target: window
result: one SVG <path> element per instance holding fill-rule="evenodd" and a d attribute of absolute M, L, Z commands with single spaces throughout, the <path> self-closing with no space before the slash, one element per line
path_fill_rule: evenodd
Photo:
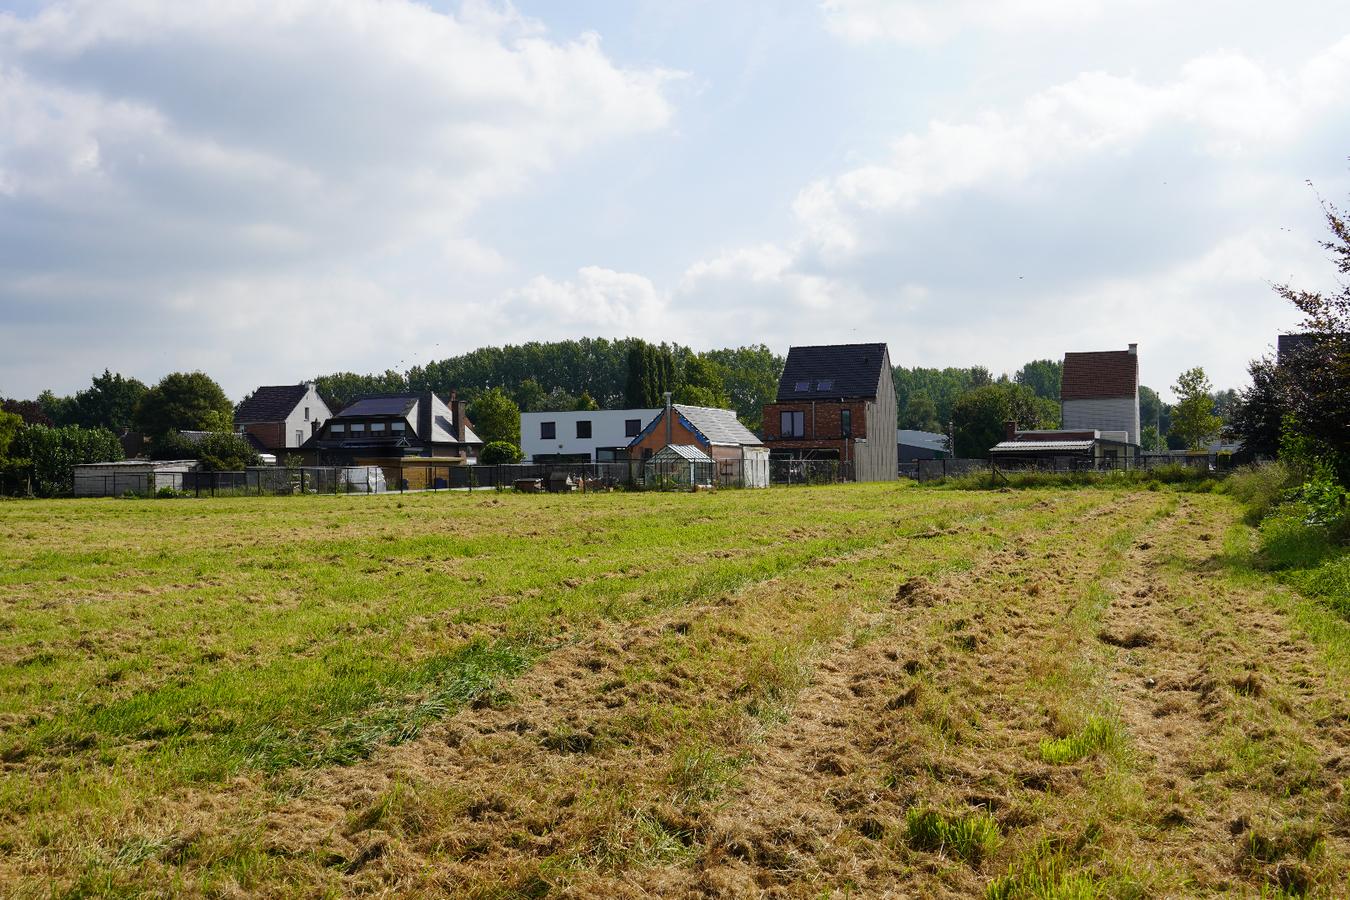
<path fill-rule="evenodd" d="M 377 435 L 383 436 L 385 429 L 385 422 L 373 422 L 371 425 L 372 436 Z"/>
<path fill-rule="evenodd" d="M 810 387 L 810 383 L 805 381 L 797 382 L 795 390 L 798 392 L 805 392 L 809 391 Z"/>
<path fill-rule="evenodd" d="M 351 423 L 351 433 L 355 435 L 359 434 L 364 436 L 365 428 L 365 423 L 357 422 Z"/>
<path fill-rule="evenodd" d="M 832 388 L 832 381 L 826 380 L 817 382 L 817 390 L 824 392 L 830 391 Z"/>
<path fill-rule="evenodd" d="M 395 421 L 390 424 L 391 432 L 395 435 L 403 435 L 405 432 L 405 422 L 401 421 Z"/>
<path fill-rule="evenodd" d="M 297 448 L 303 443 L 304 439 L 303 435 L 303 431 L 297 429 L 295 433 L 296 443 Z"/>
<path fill-rule="evenodd" d="M 589 420 L 580 420 L 576 422 L 576 437 L 579 439 L 589 439 L 592 435 L 592 422 Z"/>
<path fill-rule="evenodd" d="M 843 409 L 841 412 L 841 436 L 846 439 L 852 438 L 851 419 L 851 410 Z"/>
<path fill-rule="evenodd" d="M 625 421 L 625 436 L 629 438 L 637 436 L 641 432 L 642 424 L 640 419 L 629 419 Z"/>
<path fill-rule="evenodd" d="M 785 411 L 780 413 L 780 436 L 787 438 L 805 436 L 804 427 L 804 411 Z"/>
<path fill-rule="evenodd" d="M 309 422 L 310 418 L 310 407 L 304 407 L 304 420 Z"/>
<path fill-rule="evenodd" d="M 345 433 L 346 427 L 344 423 L 333 423 L 330 427 L 331 434 L 339 435 Z"/>
<path fill-rule="evenodd" d="M 540 422 L 540 436 L 542 440 L 556 440 L 556 422 Z"/>

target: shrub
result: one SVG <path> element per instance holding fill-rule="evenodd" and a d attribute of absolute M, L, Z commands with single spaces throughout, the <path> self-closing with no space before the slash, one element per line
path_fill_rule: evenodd
<path fill-rule="evenodd" d="M 201 461 L 203 468 L 209 471 L 238 471 L 247 466 L 261 465 L 261 458 L 255 449 L 241 437 L 229 432 L 213 432 L 206 435 L 198 442 L 174 432 L 155 441 L 148 457 L 155 460 L 176 460 L 193 459 Z"/>
<path fill-rule="evenodd" d="M 1279 461 L 1242 466 L 1228 477 L 1228 491 L 1245 509 L 1249 525 L 1257 525 L 1283 500 L 1285 491 L 1296 483 L 1296 475 L 1287 465 Z"/>
<path fill-rule="evenodd" d="M 84 429 L 74 425 L 55 429 L 36 425 L 23 429 L 12 440 L 8 452 L 14 463 L 6 469 L 6 477 L 22 481 L 31 481 L 34 493 L 44 496 L 70 494 L 73 490 L 73 466 L 81 464 L 122 461 L 124 457 L 120 441 L 106 429 Z"/>
<path fill-rule="evenodd" d="M 518 462 L 524 458 L 523 452 L 515 445 L 506 441 L 494 441 L 485 445 L 479 457 L 480 463 L 488 465 L 507 464 Z"/>

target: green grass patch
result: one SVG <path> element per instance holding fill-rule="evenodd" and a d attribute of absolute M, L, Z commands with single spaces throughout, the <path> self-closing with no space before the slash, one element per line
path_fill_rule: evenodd
<path fill-rule="evenodd" d="M 1089 717 L 1082 727 L 1075 733 L 1060 739 L 1043 739 L 1039 745 L 1039 753 L 1042 760 L 1050 764 L 1059 765 L 1075 762 L 1095 756 L 1116 756 L 1124 749 L 1125 737 L 1123 728 L 1117 718 L 1107 715 L 1094 715 Z"/>
<path fill-rule="evenodd" d="M 978 865 L 981 860 L 993 854 L 999 846 L 1001 835 L 998 823 L 986 812 L 951 812 L 929 807 L 911 807 L 906 812 L 906 841 L 916 849 L 955 856 L 973 865 Z"/>

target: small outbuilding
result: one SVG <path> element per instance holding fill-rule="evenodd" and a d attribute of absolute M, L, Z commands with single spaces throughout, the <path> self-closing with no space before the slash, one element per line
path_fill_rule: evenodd
<path fill-rule="evenodd" d="M 713 486 L 717 464 L 711 456 L 694 446 L 682 444 L 671 444 L 664 447 L 645 460 L 643 465 L 644 483 L 647 487 L 660 487 L 674 489 L 688 489 Z"/>
<path fill-rule="evenodd" d="M 133 460 L 77 465 L 73 467 L 73 492 L 75 497 L 95 497 L 120 496 L 129 491 L 138 494 L 150 493 L 168 487 L 178 491 L 183 488 L 184 475 L 197 471 L 199 464 L 197 460 L 166 460 L 160 461 L 137 459 Z"/>

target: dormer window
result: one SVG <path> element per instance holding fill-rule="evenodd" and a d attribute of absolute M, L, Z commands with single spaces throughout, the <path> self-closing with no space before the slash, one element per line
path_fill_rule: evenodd
<path fill-rule="evenodd" d="M 805 381 L 797 382 L 795 390 L 798 392 L 805 392 L 809 391 L 810 387 L 810 383 Z"/>
<path fill-rule="evenodd" d="M 341 423 L 333 423 L 330 428 L 330 434 L 339 435 L 345 434 L 346 428 L 345 424 Z"/>
<path fill-rule="evenodd" d="M 392 434 L 402 436 L 405 432 L 405 423 L 402 421 L 395 421 L 390 424 L 390 427 Z"/>
<path fill-rule="evenodd" d="M 372 436 L 377 436 L 375 435 L 383 436 L 385 429 L 385 423 L 381 422 L 373 422 L 370 427 L 371 427 Z"/>
<path fill-rule="evenodd" d="M 365 423 L 357 422 L 351 423 L 351 433 L 355 435 L 359 434 L 364 436 L 365 428 Z"/>
<path fill-rule="evenodd" d="M 817 390 L 823 392 L 829 392 L 832 388 L 832 381 L 826 380 L 817 382 Z"/>

